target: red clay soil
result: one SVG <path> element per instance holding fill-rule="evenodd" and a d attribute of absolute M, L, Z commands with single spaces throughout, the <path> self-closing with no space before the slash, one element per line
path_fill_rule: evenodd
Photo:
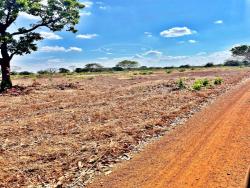
<path fill-rule="evenodd" d="M 106 187 L 109 188 L 130 188 L 134 187 L 153 188 L 185 188 L 190 187 L 201 188 L 231 188 L 244 187 L 247 170 L 250 164 L 250 80 L 238 88 L 223 96 L 219 97 L 217 101 L 202 111 L 198 113 L 185 124 L 169 133 L 160 140 L 150 145 L 141 153 L 136 156 L 130 161 L 126 162 L 119 166 L 108 176 L 97 179 L 93 184 L 89 185 L 90 188 Z"/>

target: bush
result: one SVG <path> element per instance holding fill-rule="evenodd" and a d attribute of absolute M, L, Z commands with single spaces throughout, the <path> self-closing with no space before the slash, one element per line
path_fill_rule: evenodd
<path fill-rule="evenodd" d="M 121 67 L 112 67 L 112 70 L 115 71 L 122 71 L 125 70 Z"/>
<path fill-rule="evenodd" d="M 26 71 L 21 71 L 23 72 L 19 72 L 19 75 L 32 75 L 34 73 Z"/>
<path fill-rule="evenodd" d="M 206 87 L 210 85 L 210 83 L 208 79 L 206 77 L 205 79 L 201 79 L 195 80 L 195 81 L 192 87 L 194 90 L 201 90 L 202 87 Z"/>
<path fill-rule="evenodd" d="M 217 77 L 216 79 L 215 77 L 214 84 L 217 85 L 221 85 L 223 83 L 223 79 L 219 77 Z"/>
<path fill-rule="evenodd" d="M 205 87 L 210 85 L 210 83 L 208 79 L 206 78 L 202 80 L 202 85 Z"/>
<path fill-rule="evenodd" d="M 70 70 L 63 68 L 59 68 L 59 73 L 69 73 L 70 71 Z"/>
<path fill-rule="evenodd" d="M 185 72 L 187 70 L 185 69 L 179 69 L 179 72 Z"/>
<path fill-rule="evenodd" d="M 215 65 L 211 62 L 207 63 L 204 67 L 208 67 L 206 68 L 210 67 L 213 67 Z"/>
<path fill-rule="evenodd" d="M 15 71 L 13 71 L 9 74 L 13 75 L 17 75 L 19 74 Z"/>
<path fill-rule="evenodd" d="M 165 72 L 168 74 L 172 73 L 172 70 L 166 70 Z"/>
<path fill-rule="evenodd" d="M 79 73 L 88 72 L 88 70 L 84 68 L 76 68 L 74 71 L 74 72 Z"/>
<path fill-rule="evenodd" d="M 203 85 L 199 82 L 195 82 L 192 87 L 193 89 L 197 91 L 201 90 L 201 89 Z"/>
<path fill-rule="evenodd" d="M 148 75 L 153 74 L 153 71 L 142 71 L 138 74 L 143 75 Z"/>
<path fill-rule="evenodd" d="M 182 78 L 177 81 L 177 85 L 178 89 L 185 89 L 186 87 L 184 80 Z"/>
<path fill-rule="evenodd" d="M 191 66 L 187 64 L 188 65 L 182 65 L 178 68 L 190 68 Z"/>
<path fill-rule="evenodd" d="M 234 60 L 229 60 L 225 62 L 224 65 L 227 66 L 240 66 L 244 64 L 240 61 Z"/>

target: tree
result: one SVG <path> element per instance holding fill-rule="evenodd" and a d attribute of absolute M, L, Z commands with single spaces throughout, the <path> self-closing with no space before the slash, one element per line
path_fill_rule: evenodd
<path fill-rule="evenodd" d="M 59 73 L 69 73 L 71 71 L 65 68 L 59 68 Z"/>
<path fill-rule="evenodd" d="M 238 46 L 231 49 L 232 55 L 236 57 L 243 57 L 245 61 L 250 61 L 250 46 L 246 45 L 240 45 L 242 46 Z"/>
<path fill-rule="evenodd" d="M 98 72 L 102 70 L 103 68 L 103 66 L 97 63 L 89 63 L 91 64 L 87 64 L 85 65 L 85 69 L 86 69 L 90 72 Z"/>
<path fill-rule="evenodd" d="M 128 69 L 137 68 L 139 65 L 139 63 L 135 61 L 126 60 L 119 62 L 116 66 L 116 67 L 120 67 L 124 69 Z"/>
<path fill-rule="evenodd" d="M 224 66 L 240 66 L 244 64 L 240 61 L 236 60 L 227 60 L 226 62 L 225 60 Z"/>
<path fill-rule="evenodd" d="M 43 39 L 36 29 L 42 28 L 46 28 L 54 32 L 63 30 L 65 27 L 67 31 L 75 33 L 76 32 L 75 25 L 79 23 L 80 17 L 80 9 L 84 8 L 84 5 L 77 0 L 9 0 L 0 0 L 0 41 L 1 55 L 0 60 L 2 75 L 1 89 L 4 90 L 12 87 L 12 84 L 10 76 L 10 63 L 14 55 L 20 55 L 29 54 L 33 51 L 37 51 L 37 47 L 36 42 Z M 39 21 L 36 21 L 28 27 L 21 27 L 16 30 L 17 31 L 11 32 L 8 30 L 15 22 L 20 14 L 21 13 L 25 13 L 37 17 Z"/>
<path fill-rule="evenodd" d="M 214 67 L 214 64 L 212 62 L 208 62 L 206 65 L 203 66 L 208 68 L 209 67 Z"/>

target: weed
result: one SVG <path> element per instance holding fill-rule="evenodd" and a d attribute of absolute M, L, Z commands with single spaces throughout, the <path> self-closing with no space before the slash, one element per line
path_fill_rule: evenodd
<path fill-rule="evenodd" d="M 221 77 L 217 77 L 216 79 L 215 77 L 214 84 L 217 85 L 221 85 L 223 83 L 223 79 Z"/>
<path fill-rule="evenodd" d="M 167 75 L 168 74 L 171 74 L 172 72 L 172 70 L 166 70 Z"/>
<path fill-rule="evenodd" d="M 177 85 L 178 89 L 185 89 L 186 87 L 184 80 L 185 79 L 180 78 L 177 82 Z"/>
<path fill-rule="evenodd" d="M 193 89 L 197 91 L 201 90 L 201 89 L 203 85 L 199 82 L 195 82 L 192 87 Z"/>
<path fill-rule="evenodd" d="M 210 85 L 210 81 L 206 78 L 201 81 L 204 83 L 202 83 L 204 87 L 206 87 Z"/>
<path fill-rule="evenodd" d="M 179 69 L 179 72 L 185 72 L 187 70 L 185 69 L 181 68 L 183 69 Z"/>

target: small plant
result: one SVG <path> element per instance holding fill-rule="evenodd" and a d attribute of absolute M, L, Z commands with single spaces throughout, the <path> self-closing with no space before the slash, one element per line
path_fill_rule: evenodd
<path fill-rule="evenodd" d="M 180 79 L 177 81 L 177 85 L 178 89 L 185 89 L 186 88 L 185 84 L 184 79 L 180 78 L 182 79 Z"/>
<path fill-rule="evenodd" d="M 182 68 L 178 70 L 180 71 L 178 72 L 185 72 L 187 70 Z"/>
<path fill-rule="evenodd" d="M 171 74 L 172 72 L 172 70 L 166 70 L 167 75 L 168 74 Z"/>
<path fill-rule="evenodd" d="M 153 71 L 142 71 L 138 74 L 143 75 L 148 75 L 153 74 Z"/>
<path fill-rule="evenodd" d="M 195 82 L 192 87 L 193 89 L 197 91 L 201 90 L 201 89 L 203 85 L 199 82 Z"/>
<path fill-rule="evenodd" d="M 210 85 L 210 83 L 208 79 L 206 78 L 201 81 L 204 83 L 202 83 L 204 87 L 206 87 Z"/>
<path fill-rule="evenodd" d="M 214 85 L 221 85 L 223 81 L 224 80 L 220 77 L 216 77 L 218 78 L 215 78 L 214 83 Z"/>

